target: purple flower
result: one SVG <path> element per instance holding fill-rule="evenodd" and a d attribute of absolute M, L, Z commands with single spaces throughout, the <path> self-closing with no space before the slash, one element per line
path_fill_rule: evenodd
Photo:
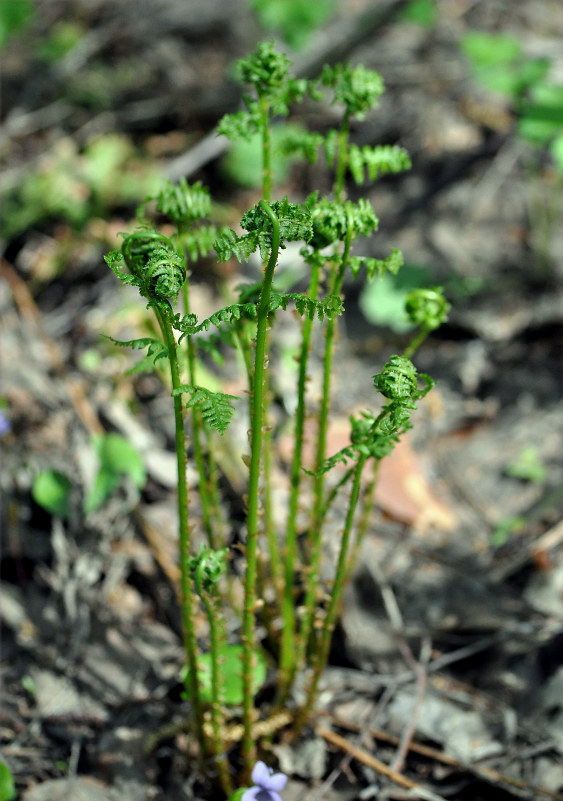
<path fill-rule="evenodd" d="M 278 791 L 282 790 L 287 781 L 287 776 L 282 773 L 272 773 L 264 762 L 258 761 L 253 770 L 251 778 L 256 786 L 247 790 L 243 793 L 241 801 L 282 801 Z"/>
<path fill-rule="evenodd" d="M 0 438 L 6 434 L 11 431 L 11 426 L 9 421 L 0 409 Z"/>

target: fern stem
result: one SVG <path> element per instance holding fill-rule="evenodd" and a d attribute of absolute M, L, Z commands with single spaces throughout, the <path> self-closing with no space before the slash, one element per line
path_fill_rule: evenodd
<path fill-rule="evenodd" d="M 313 318 L 306 315 L 304 320 L 300 353 L 297 392 L 297 405 L 295 417 L 294 449 L 291 467 L 289 508 L 287 522 L 285 561 L 285 577 L 282 610 L 283 627 L 282 632 L 280 662 L 280 697 L 282 702 L 287 695 L 295 672 L 301 661 L 306 644 L 301 637 L 296 638 L 294 595 L 294 578 L 297 542 L 297 522 L 306 412 L 306 389 L 308 358 L 310 349 Z M 320 271 L 319 261 L 315 259 L 311 265 L 312 270 L 308 296 L 313 299 L 317 299 Z"/>
<path fill-rule="evenodd" d="M 348 144 L 350 121 L 350 116 L 348 111 L 346 111 L 340 128 L 338 142 L 338 157 L 335 180 L 334 191 L 335 197 L 337 201 L 342 202 L 344 191 L 346 170 L 348 163 Z"/>
<path fill-rule="evenodd" d="M 273 505 L 272 496 L 273 488 L 271 479 L 273 462 L 272 443 L 272 433 L 269 425 L 270 389 L 269 374 L 266 370 L 264 377 L 263 400 L 263 418 L 265 422 L 265 429 L 263 434 L 262 453 L 263 486 L 262 490 L 263 498 L 263 508 L 262 527 L 268 542 L 268 546 L 274 578 L 274 585 L 279 584 L 279 577 L 281 573 L 281 564 L 278 544 L 273 522 Z M 273 179 L 271 157 L 270 100 L 266 95 L 262 95 L 259 100 L 260 108 L 260 132 L 262 139 L 262 198 L 268 203 L 271 199 L 272 185 Z M 265 340 L 265 352 L 269 352 L 269 333 L 266 327 Z"/>
<path fill-rule="evenodd" d="M 207 752 L 207 743 L 203 727 L 203 715 L 197 675 L 197 646 L 195 630 L 195 616 L 192 583 L 188 567 L 191 547 L 191 534 L 189 522 L 187 473 L 187 445 L 184 427 L 184 412 L 182 396 L 178 394 L 173 396 L 175 424 L 175 444 L 177 457 L 178 475 L 179 553 L 184 644 L 188 670 L 188 689 L 194 717 L 197 738 L 202 758 Z M 178 389 L 181 385 L 177 346 L 169 319 L 165 313 L 154 306 L 156 314 L 168 352 L 172 385 L 173 389 Z"/>
<path fill-rule="evenodd" d="M 377 484 L 379 466 L 382 459 L 374 459 L 369 483 L 364 492 L 361 514 L 357 527 L 357 531 L 354 545 L 347 566 L 347 577 L 349 577 L 354 569 L 358 558 L 363 541 L 368 530 L 370 520 L 375 504 L 375 492 Z"/>
<path fill-rule="evenodd" d="M 265 350 L 269 304 L 274 271 L 277 261 L 280 242 L 279 222 L 268 204 L 261 200 L 259 205 L 272 222 L 272 243 L 270 256 L 265 268 L 257 313 L 257 320 L 253 390 L 251 402 L 251 455 L 249 476 L 247 526 L 245 591 L 242 628 L 243 656 L 242 676 L 243 688 L 243 724 L 244 730 L 242 748 L 245 772 L 249 773 L 254 762 L 255 754 L 255 745 L 252 732 L 253 716 L 253 685 L 252 678 L 253 658 L 255 651 L 255 631 L 256 589 L 260 471 L 263 435 L 264 412 L 263 408 L 265 365 Z"/>
<path fill-rule="evenodd" d="M 416 351 L 428 336 L 432 329 L 427 326 L 422 326 L 420 330 L 409 344 L 404 350 L 402 354 L 403 357 L 411 359 Z"/>
<path fill-rule="evenodd" d="M 210 495 L 210 480 L 206 470 L 201 439 L 202 432 L 208 433 L 200 411 L 195 404 L 192 408 L 192 441 L 194 452 L 194 458 L 199 478 L 199 492 L 201 504 L 202 519 L 208 542 L 210 548 L 214 549 L 217 547 L 214 535 L 211 510 L 213 507 Z M 193 386 L 197 386 L 196 375 L 196 354 L 194 341 L 192 335 L 186 335 L 186 349 L 189 383 Z M 187 277 L 182 289 L 185 316 L 190 313 L 189 290 L 189 281 Z M 214 507 L 217 514 L 218 508 Z"/>
<path fill-rule="evenodd" d="M 305 722 L 310 716 L 317 693 L 319 681 L 328 659 L 330 644 L 340 603 L 343 587 L 348 574 L 347 567 L 349 546 L 353 522 L 359 498 L 362 473 L 367 457 L 362 455 L 356 464 L 344 529 L 342 534 L 340 550 L 334 582 L 329 597 L 329 601 L 323 625 L 313 657 L 313 672 L 308 688 L 305 702 L 300 710 L 295 723 L 295 728 L 298 732 Z"/>
<path fill-rule="evenodd" d="M 326 448 L 330 402 L 330 396 L 336 320 L 334 317 L 328 320 L 326 330 L 323 379 L 323 391 L 320 411 L 315 462 L 314 503 L 311 527 L 311 543 L 310 564 L 305 583 L 306 588 L 304 606 L 304 613 L 300 636 L 301 648 L 300 657 L 302 657 L 311 633 L 316 609 L 322 550 L 322 524 L 325 516 L 324 473 L 321 469 L 326 457 Z M 330 294 L 340 294 L 344 274 L 350 253 L 352 237 L 352 226 L 348 225 L 343 253 L 339 265 L 335 268 Z"/>
<path fill-rule="evenodd" d="M 203 571 L 204 563 L 202 559 L 196 573 L 195 580 L 197 590 L 203 604 L 209 624 L 211 672 L 211 721 L 213 753 L 218 765 L 219 777 L 222 788 L 227 796 L 231 795 L 233 790 L 226 757 L 223 736 L 225 713 L 222 697 L 223 680 L 220 661 L 221 646 L 225 643 L 225 633 L 223 613 L 216 598 L 211 597 L 209 592 L 201 586 L 201 575 Z"/>
<path fill-rule="evenodd" d="M 270 105 L 267 95 L 261 95 L 259 99 L 260 115 L 260 131 L 262 139 L 262 196 L 264 200 L 271 201 L 272 181 L 271 152 L 270 113 Z"/>

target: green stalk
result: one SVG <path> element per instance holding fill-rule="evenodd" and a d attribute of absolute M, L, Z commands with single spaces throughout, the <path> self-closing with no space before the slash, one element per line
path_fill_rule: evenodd
<path fill-rule="evenodd" d="M 222 681 L 220 661 L 220 652 L 221 646 L 225 641 L 225 635 L 222 611 L 210 596 L 201 583 L 202 575 L 205 563 L 202 559 L 196 572 L 195 580 L 197 592 L 203 603 L 209 623 L 210 641 L 211 675 L 211 693 L 212 697 L 211 712 L 212 743 L 214 756 L 218 766 L 219 776 L 222 788 L 227 796 L 231 795 L 233 791 L 231 779 L 229 773 L 223 737 L 225 718 L 224 707 L 222 703 Z"/>
<path fill-rule="evenodd" d="M 427 326 L 422 326 L 420 330 L 403 352 L 403 357 L 411 359 L 415 352 L 420 346 L 422 343 L 428 336 L 432 329 Z"/>
<path fill-rule="evenodd" d="M 312 629 L 316 608 L 322 550 L 322 523 L 325 517 L 324 476 L 320 471 L 326 458 L 326 447 L 330 401 L 330 391 L 332 372 L 332 362 L 334 350 L 334 340 L 336 321 L 334 317 L 327 320 L 325 347 L 323 381 L 323 391 L 320 410 L 315 463 L 316 476 L 314 482 L 314 504 L 311 528 L 311 536 L 312 540 L 309 571 L 306 577 L 306 592 L 304 604 L 304 615 L 300 635 L 298 658 L 302 661 Z M 350 253 L 352 237 L 352 229 L 349 225 L 347 230 L 344 249 L 338 270 L 333 277 L 333 283 L 330 294 L 339 294 Z M 300 662 L 296 662 L 296 666 L 300 668 Z"/>
<path fill-rule="evenodd" d="M 205 429 L 200 410 L 196 407 L 192 407 L 192 424 L 194 457 L 199 477 L 199 483 L 202 519 L 208 542 L 210 548 L 214 549 L 217 547 L 214 535 L 211 508 L 218 514 L 218 506 L 214 507 L 211 498 L 210 478 L 206 470 L 201 438 L 201 434 Z M 189 382 L 192 386 L 196 386 L 196 363 L 195 344 L 191 335 L 186 335 L 186 348 Z M 190 312 L 189 291 L 189 282 L 187 278 L 183 285 L 183 292 L 184 312 L 187 316 Z M 219 502 L 216 496 L 215 503 Z"/>
<path fill-rule="evenodd" d="M 348 574 L 347 567 L 348 551 L 354 517 L 359 498 L 362 473 L 367 457 L 361 456 L 356 464 L 349 502 L 334 582 L 330 594 L 330 599 L 323 625 L 313 659 L 313 672 L 308 688 L 305 702 L 296 719 L 295 730 L 299 731 L 310 716 L 317 691 L 319 681 L 328 659 L 330 644 L 344 584 Z"/>
<path fill-rule="evenodd" d="M 269 418 L 270 394 L 269 376 L 267 372 L 264 376 L 263 403 L 263 414 L 266 425 L 263 433 L 262 456 L 263 460 L 262 465 L 264 479 L 263 484 L 263 511 L 262 526 L 267 538 L 274 581 L 274 586 L 279 586 L 281 577 L 281 564 L 277 539 L 273 524 L 272 481 L 272 431 L 268 424 Z M 271 201 L 272 185 L 271 143 L 270 118 L 270 102 L 266 94 L 259 97 L 260 115 L 260 129 L 262 140 L 262 198 L 267 202 Z M 265 350 L 269 352 L 269 335 L 266 329 Z"/>
<path fill-rule="evenodd" d="M 347 110 L 343 119 L 339 133 L 338 148 L 338 158 L 334 189 L 335 197 L 337 201 L 342 202 L 343 198 L 345 182 L 345 177 L 348 161 L 348 143 L 350 120 L 349 112 Z"/>
<path fill-rule="evenodd" d="M 203 726 L 202 704 L 199 692 L 197 673 L 197 646 L 195 628 L 195 616 L 192 583 L 188 567 L 191 547 L 191 535 L 189 523 L 187 474 L 187 445 L 184 427 L 184 408 L 181 394 L 174 395 L 175 438 L 178 472 L 179 557 L 181 582 L 182 616 L 184 639 L 184 646 L 188 670 L 188 689 L 195 722 L 196 734 L 202 757 L 207 752 L 207 744 Z M 156 314 L 168 352 L 173 389 L 178 389 L 181 385 L 177 346 L 169 320 L 164 312 L 155 307 Z"/>
<path fill-rule="evenodd" d="M 270 207 L 262 200 L 259 205 L 272 222 L 272 244 L 270 256 L 265 268 L 257 314 L 257 321 L 253 389 L 251 403 L 251 453 L 249 477 L 246 556 L 245 591 L 242 627 L 243 657 L 242 675 L 243 689 L 243 722 L 244 730 L 242 748 L 245 773 L 249 772 L 255 760 L 255 745 L 252 732 L 253 716 L 253 688 L 252 675 L 253 657 L 256 649 L 255 640 L 256 586 L 260 471 L 263 437 L 264 411 L 265 348 L 270 297 L 274 271 L 277 261 L 280 242 L 279 222 Z"/>
<path fill-rule="evenodd" d="M 260 117 L 260 130 L 262 138 L 262 196 L 264 200 L 271 201 L 272 181 L 271 154 L 270 112 L 270 106 L 267 96 L 261 95 L 259 99 Z"/>
<path fill-rule="evenodd" d="M 350 576 L 357 562 L 363 540 L 368 529 L 371 515 L 375 505 L 375 491 L 377 483 L 378 472 L 381 459 L 375 460 L 374 458 L 370 481 L 364 492 L 362 509 L 360 519 L 358 523 L 356 539 L 352 551 L 347 567 L 347 575 Z"/>
<path fill-rule="evenodd" d="M 295 417 L 294 449 L 291 467 L 289 509 L 287 520 L 285 563 L 285 577 L 282 610 L 283 623 L 280 662 L 280 683 L 281 699 L 285 698 L 289 690 L 296 667 L 299 663 L 304 649 L 300 638 L 296 653 L 294 590 L 294 578 L 297 544 L 297 522 L 306 411 L 306 389 L 308 357 L 310 349 L 313 318 L 305 317 L 303 325 L 302 340 L 300 353 L 297 392 L 297 405 Z M 320 271 L 319 260 L 313 260 L 308 296 L 313 299 L 317 299 Z"/>

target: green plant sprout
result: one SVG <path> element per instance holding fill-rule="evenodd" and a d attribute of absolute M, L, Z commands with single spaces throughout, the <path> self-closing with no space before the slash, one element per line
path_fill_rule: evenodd
<path fill-rule="evenodd" d="M 261 199 L 241 217 L 240 232 L 208 223 L 212 200 L 202 184 L 169 184 L 139 208 L 139 225 L 106 260 L 121 282 L 136 287 L 157 320 L 160 336 L 112 342 L 147 352 L 143 365 L 167 363 L 170 373 L 178 473 L 179 553 L 185 667 L 182 674 L 191 711 L 192 731 L 208 773 L 229 797 L 236 783 L 228 751 L 239 742 L 243 767 L 239 782 L 248 782 L 252 769 L 255 787 L 231 797 L 276 797 L 277 782 L 256 758 L 261 730 L 272 736 L 277 726 L 291 724 L 295 737 L 312 715 L 341 603 L 343 588 L 369 523 L 377 466 L 411 425 L 411 414 L 434 383 L 410 361 L 422 341 L 446 319 L 449 306 L 439 288 L 415 289 L 407 295 L 405 311 L 416 332 L 403 354 L 391 356 L 373 381 L 379 408 L 350 418 L 350 443 L 336 454 L 328 454 L 328 426 L 338 317 L 344 312 L 343 277 L 374 279 L 399 270 L 403 258 L 397 249 L 384 258 L 353 255 L 354 245 L 376 232 L 379 222 L 368 199 L 348 200 L 345 186 L 349 175 L 358 185 L 411 167 L 407 153 L 399 145 L 358 146 L 350 140 L 352 128 L 376 106 L 384 87 L 380 75 L 361 66 L 326 66 L 317 80 L 293 79 L 288 58 L 267 41 L 239 63 L 239 75 L 246 87 L 243 110 L 222 118 L 217 130 L 234 141 L 260 140 Z M 235 553 L 223 517 L 216 446 L 242 405 L 242 399 L 198 384 L 196 365 L 207 354 L 219 361 L 232 348 L 238 352 L 247 385 L 249 453 L 240 455 L 248 469 L 242 577 L 233 568 Z M 333 103 L 342 114 L 339 126 L 322 134 L 295 127 L 284 141 L 285 152 L 314 163 L 322 153 L 334 180 L 332 195 L 323 198 L 315 191 L 301 203 L 273 197 L 272 127 L 307 96 L 312 101 Z M 301 320 L 293 427 L 294 442 L 286 520 L 281 528 L 274 513 L 273 470 L 279 457 L 272 417 L 271 377 L 278 316 L 291 308 Z M 260 283 L 238 287 L 235 301 L 201 320 L 190 306 L 190 264 L 214 250 L 219 260 L 245 260 L 258 251 L 263 265 Z M 281 292 L 274 282 L 280 252 L 293 242 L 300 243 L 300 257 L 310 276 L 307 292 Z M 320 568 L 328 535 L 329 512 L 338 497 L 345 503 L 345 519 L 331 581 Z M 322 394 L 318 404 L 307 390 L 313 333 L 323 325 Z M 187 478 L 188 451 L 196 466 L 202 520 L 193 517 Z M 278 689 L 268 709 L 256 707 L 256 694 L 265 679 L 267 665 Z M 305 420 L 316 420 L 315 464 L 305 471 Z M 305 694 L 298 704 L 293 690 L 297 676 L 305 675 Z M 362 493 L 362 480 L 368 463 L 374 464 L 369 492 Z M 195 632 L 201 610 L 207 620 L 207 639 Z M 153 223 L 164 218 L 169 223 L 166 236 Z M 335 481 L 331 470 L 337 464 L 346 466 Z"/>

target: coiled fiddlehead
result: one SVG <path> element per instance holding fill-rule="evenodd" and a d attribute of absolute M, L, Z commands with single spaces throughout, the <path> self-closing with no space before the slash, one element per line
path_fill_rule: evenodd
<path fill-rule="evenodd" d="M 440 286 L 433 288 L 422 288 L 411 291 L 408 295 L 405 304 L 405 310 L 410 319 L 414 324 L 419 325 L 428 330 L 432 330 L 438 328 L 447 318 L 450 306 L 443 294 Z"/>
<path fill-rule="evenodd" d="M 417 373 L 416 369 L 410 360 L 401 356 L 395 355 L 390 357 L 389 361 L 384 366 L 382 372 L 374 376 L 374 384 L 376 388 L 383 396 L 396 403 L 402 406 L 407 404 L 416 398 L 418 393 L 417 382 Z"/>
<path fill-rule="evenodd" d="M 160 302 L 171 299 L 174 303 L 186 278 L 186 268 L 184 260 L 174 249 L 169 239 L 163 235 L 152 229 L 142 229 L 124 237 L 121 252 L 124 260 L 131 273 L 138 279 L 138 283 L 141 294 L 151 301 Z"/>

